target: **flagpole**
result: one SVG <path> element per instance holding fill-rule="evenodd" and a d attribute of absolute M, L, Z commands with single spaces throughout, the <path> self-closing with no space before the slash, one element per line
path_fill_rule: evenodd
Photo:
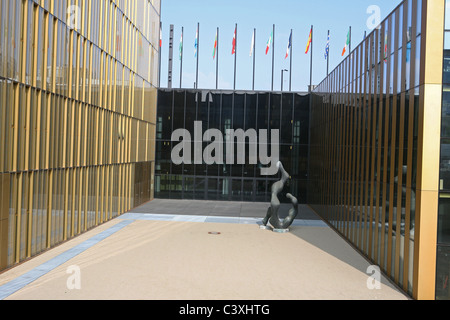
<path fill-rule="evenodd" d="M 180 58 L 180 90 L 182 87 L 182 79 L 183 65 L 183 61 L 184 39 L 184 27 L 182 27 L 181 35 L 181 39 Z"/>
<path fill-rule="evenodd" d="M 200 34 L 199 27 L 200 29 L 200 25 L 198 22 L 197 31 L 197 55 L 196 72 L 196 84 L 195 86 L 197 90 L 198 88 L 198 76 L 199 58 L 199 42 L 200 44 L 199 38 Z"/>
<path fill-rule="evenodd" d="M 236 72 L 237 56 L 237 24 L 236 22 L 235 29 L 235 49 L 234 56 L 235 54 L 234 69 L 234 92 L 236 89 Z"/>
<path fill-rule="evenodd" d="M 216 91 L 218 88 L 218 79 L 219 65 L 218 60 L 219 62 L 219 26 L 217 29 L 217 39 L 216 56 Z"/>
<path fill-rule="evenodd" d="M 291 33 L 290 54 L 290 68 L 289 85 L 289 92 L 293 91 L 292 90 L 292 85 L 291 87 L 292 81 L 292 54 L 293 50 L 292 48 L 293 44 L 292 33 L 293 35 L 293 31 L 291 28 Z"/>
<path fill-rule="evenodd" d="M 273 24 L 272 45 L 272 78 L 271 91 L 275 90 L 274 89 L 274 67 L 275 49 L 275 24 Z"/>
<path fill-rule="evenodd" d="M 350 36 L 348 37 L 350 37 L 349 42 L 349 56 L 351 53 L 351 44 L 352 38 L 351 25 L 349 31 Z"/>
<path fill-rule="evenodd" d="M 170 25 L 169 44 L 169 51 L 168 70 L 168 88 L 171 89 L 172 87 L 173 66 L 173 41 L 174 25 L 172 24 Z"/>
<path fill-rule="evenodd" d="M 253 46 L 252 50 L 253 60 L 253 70 L 252 87 L 253 92 L 255 89 L 255 67 L 256 57 L 256 53 L 255 49 L 256 49 L 255 45 L 256 41 L 256 28 L 254 28 L 253 35 Z"/>
<path fill-rule="evenodd" d="M 158 86 L 160 89 L 161 85 L 161 65 L 162 61 L 161 58 L 162 54 L 161 53 L 162 45 L 161 41 L 162 37 L 162 22 L 160 22 L 160 38 L 159 55 L 159 65 L 158 82 Z"/>
<path fill-rule="evenodd" d="M 311 35 L 310 50 L 311 50 L 310 55 L 310 78 L 309 95 L 309 123 L 311 123 L 312 115 L 312 111 L 311 113 L 312 107 L 312 82 L 313 62 L 313 43 L 314 45 L 313 36 L 313 25 L 311 25 L 311 32 L 310 30 Z M 308 137 L 308 159 L 310 159 L 311 149 L 311 134 L 309 134 Z M 310 163 L 308 160 L 307 170 L 308 174 L 310 171 Z M 306 197 L 309 198 L 309 191 L 307 191 L 307 193 Z"/>
<path fill-rule="evenodd" d="M 314 45 L 313 36 L 313 24 L 311 27 L 311 38 L 310 51 L 311 49 L 310 56 L 310 86 L 309 91 L 312 92 L 312 86 L 313 68 L 313 43 Z"/>

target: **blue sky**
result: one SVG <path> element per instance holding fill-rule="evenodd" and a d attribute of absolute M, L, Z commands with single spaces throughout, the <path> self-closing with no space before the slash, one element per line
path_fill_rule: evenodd
<path fill-rule="evenodd" d="M 219 39 L 219 89 L 232 89 L 234 78 L 234 57 L 231 53 L 235 24 L 238 24 L 237 58 L 237 90 L 251 90 L 252 84 L 253 58 L 249 57 L 253 30 L 256 27 L 256 73 L 255 90 L 270 90 L 272 79 L 272 50 L 265 56 L 265 48 L 274 24 L 276 28 L 275 33 L 275 45 L 274 90 L 281 90 L 281 69 L 290 69 L 289 58 L 285 59 L 290 30 L 293 29 L 293 48 L 292 91 L 306 91 L 309 84 L 310 56 L 305 54 L 305 50 L 311 25 L 314 26 L 313 61 L 313 84 L 318 84 L 326 75 L 326 62 L 324 55 L 328 29 L 330 32 L 330 72 L 343 60 L 341 54 L 345 45 L 348 29 L 352 26 L 352 50 L 362 41 L 365 31 L 371 32 L 366 23 L 373 15 L 366 12 L 371 5 L 379 6 L 382 20 L 402 1 L 398 0 L 317 0 L 312 1 L 300 0 L 162 0 L 161 14 L 163 43 L 161 61 L 161 87 L 167 87 L 169 26 L 174 25 L 173 89 L 180 87 L 180 63 L 178 52 L 182 26 L 184 30 L 183 88 L 193 88 L 196 74 L 196 59 L 194 55 L 194 46 L 197 23 L 200 23 L 199 76 L 199 89 L 215 89 L 215 62 L 212 57 L 214 40 L 217 26 L 220 30 Z M 284 72 L 284 91 L 289 87 L 289 74 Z"/>

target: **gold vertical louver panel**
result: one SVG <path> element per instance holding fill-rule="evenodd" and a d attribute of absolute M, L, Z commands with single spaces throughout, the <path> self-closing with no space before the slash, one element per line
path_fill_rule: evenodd
<path fill-rule="evenodd" d="M 309 183 L 316 195 L 310 195 L 310 206 L 329 223 L 406 292 L 416 299 L 434 299 L 436 268 L 436 244 L 439 171 L 440 118 L 441 113 L 444 0 L 405 0 L 345 58 L 313 92 L 311 115 L 311 159 L 322 159 L 311 166 L 310 176 L 317 177 Z"/>
<path fill-rule="evenodd" d="M 437 219 L 439 176 L 439 151 L 440 141 L 435 141 L 434 137 L 440 137 L 440 130 L 442 95 L 443 45 L 444 16 L 445 6 L 444 1 L 427 1 L 427 7 L 423 14 L 422 25 L 426 24 L 426 31 L 422 33 L 422 43 L 421 58 L 422 66 L 420 84 L 420 97 L 418 133 L 417 188 L 417 198 L 415 224 L 414 265 L 418 266 L 414 270 L 414 281 L 417 285 L 414 295 L 422 299 L 434 299 L 435 286 L 430 285 L 430 281 L 435 281 L 436 267 L 432 265 L 436 263 L 436 254 L 431 252 L 436 250 L 437 232 Z"/>
<path fill-rule="evenodd" d="M 8 265 L 8 244 L 9 214 L 9 206 L 10 184 L 10 173 L 0 173 L 0 268 L 5 269 Z"/>
<path fill-rule="evenodd" d="M 1 18 L 1 26 L 21 26 L 17 29 L 9 30 L 2 39 L 1 48 L 8 48 L 0 61 L 0 138 L 4 142 L 0 147 L 0 270 L 5 269 L 128 211 L 134 207 L 134 183 L 138 182 L 133 168 L 137 165 L 146 166 L 147 181 L 153 181 L 154 163 L 154 132 L 156 109 L 156 85 L 147 67 L 139 68 L 139 54 L 158 51 L 158 43 L 149 31 L 151 25 L 159 25 L 160 2 L 145 0 L 132 1 L 88 0 L 62 1 L 0 0 L 0 12 L 7 12 Z M 152 193 L 146 192 L 139 201 L 152 200 Z M 80 20 L 71 19 L 70 13 L 79 14 Z M 140 21 L 140 12 L 150 13 Z M 15 65 L 8 61 L 18 61 Z"/>

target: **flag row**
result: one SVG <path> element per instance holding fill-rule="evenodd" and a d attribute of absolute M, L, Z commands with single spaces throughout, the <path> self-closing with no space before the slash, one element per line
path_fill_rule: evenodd
<path fill-rule="evenodd" d="M 345 54 L 349 51 L 351 43 L 351 26 L 348 31 L 346 41 L 342 51 L 341 56 L 345 56 Z M 307 41 L 305 52 L 305 55 L 309 53 L 313 40 L 313 30 L 311 27 Z M 217 30 L 213 44 L 212 58 L 215 59 L 217 54 L 218 46 L 218 32 Z M 330 32 L 328 32 L 324 55 L 325 59 L 329 59 L 330 41 Z M 273 30 L 269 36 L 265 50 L 266 55 L 268 54 L 272 46 L 273 42 Z M 197 57 L 198 51 L 199 31 L 197 28 L 195 37 L 194 48 L 194 57 Z M 286 59 L 289 57 L 292 46 L 292 29 L 289 37 L 285 58 Z M 233 35 L 231 55 L 236 54 L 236 44 L 237 28 L 236 28 Z M 255 36 L 256 30 L 254 30 L 252 36 L 251 44 L 250 49 L 250 57 L 254 54 Z M 183 31 L 180 39 L 179 52 L 179 56 L 181 61 L 183 54 Z M 160 46 L 162 46 L 162 29 L 160 35 Z"/>

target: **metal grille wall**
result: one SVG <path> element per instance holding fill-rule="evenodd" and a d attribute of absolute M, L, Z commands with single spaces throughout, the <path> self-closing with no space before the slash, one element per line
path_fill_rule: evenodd
<path fill-rule="evenodd" d="M 442 63 L 434 63 L 443 41 L 443 1 L 405 0 L 375 29 L 315 90 L 312 102 L 311 129 L 311 164 L 308 201 L 316 211 L 372 261 L 396 283 L 415 298 L 434 299 L 436 268 L 436 243 L 439 164 L 439 129 L 435 125 L 440 122 L 440 91 L 435 89 L 442 83 Z"/>
<path fill-rule="evenodd" d="M 154 138 L 155 134 L 159 41 L 160 0 L 64 0 L 60 1 L 0 0 L 0 118 L 0 173 L 3 183 L 0 192 L 2 199 L 0 211 L 0 269 L 11 266 L 114 217 L 153 197 Z M 136 178 L 143 170 L 149 175 L 146 183 Z"/>

